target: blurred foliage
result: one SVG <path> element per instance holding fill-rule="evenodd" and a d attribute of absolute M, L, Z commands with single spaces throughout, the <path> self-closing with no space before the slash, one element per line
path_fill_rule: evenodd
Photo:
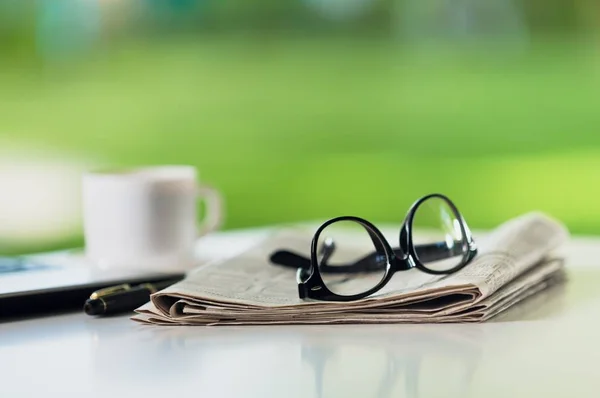
<path fill-rule="evenodd" d="M 326 218 L 346 213 L 399 224 L 412 201 L 429 192 L 443 192 L 453 198 L 473 228 L 490 228 L 514 215 L 540 209 L 565 221 L 574 233 L 600 233 L 600 208 L 595 178 L 600 171 L 600 56 L 597 39 L 598 23 L 590 14 L 599 10 L 595 3 L 558 1 L 491 2 L 490 8 L 511 14 L 505 26 L 453 25 L 438 31 L 420 29 L 461 6 L 483 18 L 492 14 L 471 8 L 478 2 L 459 1 L 413 2 L 379 1 L 367 6 L 360 16 L 336 19 L 301 2 L 259 1 L 149 1 L 142 3 L 112 3 L 102 9 L 98 40 L 55 58 L 33 48 L 40 45 L 39 25 L 22 16 L 17 24 L 2 8 L 2 20 L 12 19 L 11 35 L 3 32 L 0 73 L 0 140 L 28 142 L 65 150 L 115 165 L 187 163 L 199 166 L 203 180 L 222 188 L 228 203 L 227 228 Z M 407 14 L 415 16 L 418 35 L 406 34 Z"/>

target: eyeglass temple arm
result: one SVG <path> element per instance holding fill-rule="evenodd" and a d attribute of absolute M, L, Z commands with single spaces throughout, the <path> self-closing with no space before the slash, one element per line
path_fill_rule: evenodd
<path fill-rule="evenodd" d="M 386 266 L 383 255 L 373 252 L 352 264 L 348 265 L 331 266 L 326 263 L 321 263 L 319 268 L 321 272 L 340 273 L 350 273 L 374 271 L 380 270 Z M 447 247 L 446 242 L 441 242 L 422 245 L 416 245 L 415 249 L 421 262 L 431 262 L 445 259 L 464 254 L 462 247 L 463 241 L 456 241 L 454 246 L 450 248 Z M 273 253 L 270 258 L 271 262 L 280 265 L 288 267 L 309 269 L 311 265 L 311 260 L 299 254 L 284 250 L 280 250 Z M 395 248 L 394 251 L 397 257 L 403 257 L 403 251 L 399 248 Z"/>
<path fill-rule="evenodd" d="M 464 243 L 462 240 L 455 240 L 450 248 L 445 241 L 428 244 L 416 245 L 414 246 L 418 257 L 421 262 L 430 262 L 442 260 L 456 256 L 461 256 L 465 254 Z"/>
<path fill-rule="evenodd" d="M 374 253 L 350 265 L 331 266 L 323 263 L 319 266 L 320 272 L 339 273 L 346 273 L 361 272 L 379 270 L 385 266 L 381 261 L 377 261 L 376 254 Z M 311 260 L 299 254 L 284 250 L 280 250 L 273 253 L 270 258 L 271 262 L 280 265 L 292 268 L 298 268 L 309 269 L 311 266 Z"/>
<path fill-rule="evenodd" d="M 290 251 L 281 250 L 274 253 L 271 257 L 271 262 L 281 265 L 297 268 L 310 269 L 311 265 L 311 260 Z M 332 239 L 327 239 L 321 246 L 321 250 L 319 262 L 320 266 L 320 270 L 326 270 L 326 272 L 352 272 L 351 267 L 356 271 L 357 262 L 353 265 L 338 267 L 331 267 L 326 264 L 335 250 L 335 244 Z M 375 265 L 379 270 L 378 262 L 371 260 L 377 260 L 373 258 L 378 252 L 384 254 L 385 250 L 381 242 L 373 232 L 367 229 L 367 231 L 374 246 L 375 246 L 376 252 L 364 259 L 358 261 L 371 261 L 373 264 L 369 267 L 369 264 L 363 264 L 361 267 L 371 268 Z"/>

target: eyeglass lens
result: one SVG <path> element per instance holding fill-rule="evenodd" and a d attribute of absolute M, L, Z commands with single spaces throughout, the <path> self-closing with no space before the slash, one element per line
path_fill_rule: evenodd
<path fill-rule="evenodd" d="M 379 238 L 369 232 L 368 228 L 355 221 L 343 220 L 328 225 L 321 233 L 318 238 L 318 251 L 317 256 L 319 269 L 324 283 L 331 292 L 340 295 L 349 296 L 366 292 L 379 284 L 385 277 L 389 260 L 383 248 L 383 244 Z"/>
<path fill-rule="evenodd" d="M 431 197 L 421 204 L 417 209 L 414 216 L 412 227 L 413 244 L 415 249 L 417 260 L 427 268 L 434 271 L 448 271 L 462 264 L 468 249 L 467 238 L 463 235 L 459 217 L 453 210 L 446 200 L 438 197 Z"/>

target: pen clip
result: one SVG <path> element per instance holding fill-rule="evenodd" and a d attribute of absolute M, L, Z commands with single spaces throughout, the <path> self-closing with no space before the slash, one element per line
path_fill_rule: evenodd
<path fill-rule="evenodd" d="M 101 289 L 100 289 L 96 291 L 91 294 L 90 299 L 97 299 L 106 295 L 129 290 L 132 288 L 129 284 L 122 284 L 120 285 L 114 286 Z"/>

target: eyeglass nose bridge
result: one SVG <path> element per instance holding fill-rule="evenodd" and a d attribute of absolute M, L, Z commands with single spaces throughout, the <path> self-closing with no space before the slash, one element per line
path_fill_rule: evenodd
<path fill-rule="evenodd" d="M 410 254 L 400 248 L 399 250 L 394 250 L 391 261 L 390 268 L 390 272 L 393 273 L 400 271 L 406 271 L 416 267 L 416 263 L 414 259 Z"/>

